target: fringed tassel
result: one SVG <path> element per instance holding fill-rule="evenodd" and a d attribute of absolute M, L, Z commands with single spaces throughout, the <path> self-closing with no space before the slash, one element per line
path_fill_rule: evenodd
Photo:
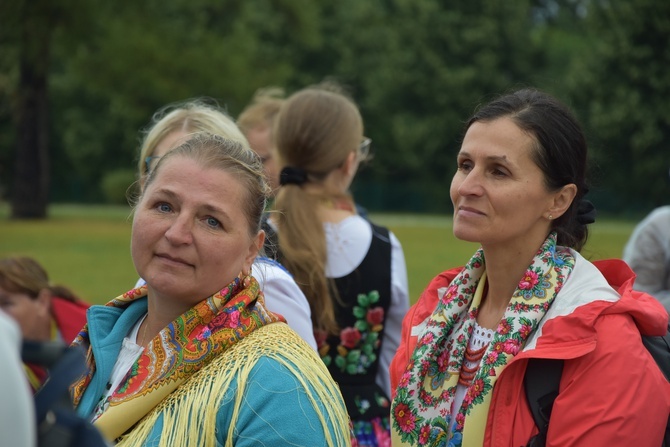
<path fill-rule="evenodd" d="M 283 323 L 275 323 L 263 327 L 245 338 L 193 376 L 143 419 L 126 435 L 119 440 L 117 447 L 140 447 L 147 441 L 160 415 L 164 418 L 159 447 L 169 447 L 181 445 L 216 446 L 216 419 L 219 407 L 226 398 L 225 405 L 233 405 L 230 427 L 226 435 L 225 446 L 232 446 L 237 422 L 247 386 L 247 380 L 260 357 L 272 358 L 288 369 L 303 388 L 311 404 L 318 414 L 322 429 L 326 437 L 326 445 L 332 447 L 351 446 L 349 419 L 339 390 L 322 361 L 306 343 Z M 237 389 L 234 396 L 225 396 L 233 379 L 237 379 Z"/>

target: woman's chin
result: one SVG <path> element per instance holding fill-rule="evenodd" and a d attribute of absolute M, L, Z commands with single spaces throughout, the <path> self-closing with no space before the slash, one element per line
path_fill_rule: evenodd
<path fill-rule="evenodd" d="M 464 229 L 459 229 L 455 227 L 453 231 L 454 237 L 462 241 L 466 242 L 479 243 L 481 240 L 479 233 L 471 231 Z"/>

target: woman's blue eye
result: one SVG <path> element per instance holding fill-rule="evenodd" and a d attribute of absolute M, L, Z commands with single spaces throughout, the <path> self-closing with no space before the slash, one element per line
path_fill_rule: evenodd
<path fill-rule="evenodd" d="M 157 207 L 159 211 L 166 212 L 167 212 L 171 211 L 171 207 L 166 203 L 159 203 Z"/>
<path fill-rule="evenodd" d="M 208 217 L 206 220 L 207 225 L 208 225 L 211 227 L 218 227 L 220 226 L 220 222 L 216 219 L 212 217 Z"/>

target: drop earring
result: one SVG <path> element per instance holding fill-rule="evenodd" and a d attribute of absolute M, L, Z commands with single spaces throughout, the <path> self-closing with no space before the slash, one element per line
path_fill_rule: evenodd
<path fill-rule="evenodd" d="M 250 286 L 251 280 L 251 271 L 248 272 L 250 273 L 243 273 L 244 277 L 242 281 L 242 284 L 244 288 L 248 288 Z"/>

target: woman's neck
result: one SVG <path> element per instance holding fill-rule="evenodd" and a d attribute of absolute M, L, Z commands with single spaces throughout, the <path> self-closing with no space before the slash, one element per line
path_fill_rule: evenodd
<path fill-rule="evenodd" d="M 496 328 L 521 280 L 537 251 L 537 248 L 525 248 L 518 250 L 506 250 L 484 249 L 484 256 L 486 264 L 486 273 L 487 277 L 486 288 L 478 314 L 477 320 L 480 326 L 492 329 Z M 532 247 L 532 243 L 527 246 Z"/>
<path fill-rule="evenodd" d="M 180 302 L 170 306 L 170 301 L 164 298 L 160 298 L 149 289 L 148 296 L 148 303 L 147 316 L 141 326 L 139 334 L 145 338 L 144 343 L 148 343 L 148 341 L 154 338 L 162 329 L 166 327 L 178 317 L 193 307 Z"/>

